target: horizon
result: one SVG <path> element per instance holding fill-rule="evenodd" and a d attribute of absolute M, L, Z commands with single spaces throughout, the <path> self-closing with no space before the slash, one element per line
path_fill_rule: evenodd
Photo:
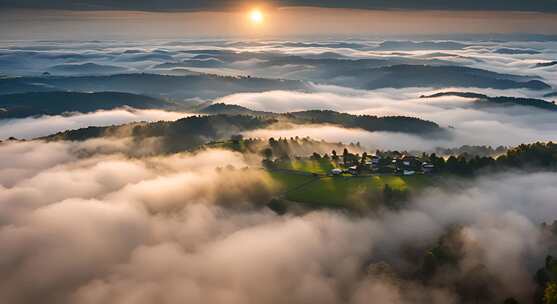
<path fill-rule="evenodd" d="M 328 38 L 357 37 L 367 38 L 380 37 L 410 37 L 480 35 L 486 35 L 485 28 L 489 29 L 488 35 L 532 34 L 553 36 L 557 34 L 557 14 L 553 13 L 506 11 L 396 10 L 381 11 L 377 10 L 324 8 L 308 7 L 265 7 L 266 20 L 256 27 L 247 20 L 246 15 L 253 7 L 246 6 L 240 10 L 220 11 L 170 12 L 93 10 L 31 10 L 7 9 L 0 13 L 0 35 L 2 40 L 73 40 L 142 39 L 217 38 L 230 39 L 239 38 L 262 39 L 313 38 L 317 39 Z"/>

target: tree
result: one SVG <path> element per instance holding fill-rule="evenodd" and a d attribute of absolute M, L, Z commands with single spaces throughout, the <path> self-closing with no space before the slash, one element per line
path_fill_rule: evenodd
<path fill-rule="evenodd" d="M 232 142 L 237 143 L 243 140 L 243 135 L 239 134 L 235 135 L 232 135 L 230 139 L 231 139 Z"/>
<path fill-rule="evenodd" d="M 519 304 L 519 303 L 516 299 L 511 297 L 512 298 L 508 298 L 503 301 L 503 304 Z"/>
<path fill-rule="evenodd" d="M 340 159 L 339 158 L 336 151 L 334 149 L 331 154 L 332 154 L 332 160 L 336 162 Z"/>
<path fill-rule="evenodd" d="M 321 159 L 321 155 L 318 153 L 314 152 L 310 158 L 317 161 Z"/>
<path fill-rule="evenodd" d="M 273 155 L 273 152 L 271 148 L 267 148 L 262 151 L 262 155 L 263 155 L 265 159 L 269 160 L 272 159 Z"/>
<path fill-rule="evenodd" d="M 363 152 L 361 159 L 361 164 L 363 167 L 366 163 L 366 160 L 368 156 L 366 152 Z"/>
<path fill-rule="evenodd" d="M 557 283 L 555 282 L 550 282 L 550 284 L 549 282 L 544 290 L 543 301 L 544 304 L 557 304 Z"/>

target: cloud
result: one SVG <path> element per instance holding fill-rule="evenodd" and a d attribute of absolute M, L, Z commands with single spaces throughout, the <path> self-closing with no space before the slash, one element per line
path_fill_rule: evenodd
<path fill-rule="evenodd" d="M 379 132 L 372 133 L 359 130 L 349 130 L 331 126 L 325 127 L 315 125 L 280 127 L 247 132 L 245 136 L 261 137 L 265 138 L 272 137 L 308 136 L 334 142 L 359 141 L 368 148 L 393 149 L 426 150 L 436 147 L 452 147 L 464 145 L 503 145 L 510 146 L 528 142 L 557 140 L 553 131 L 557 128 L 553 112 L 518 106 L 512 107 L 475 107 L 472 99 L 456 97 L 447 97 L 427 99 L 418 98 L 423 94 L 427 95 L 441 90 L 422 90 L 418 89 L 361 91 L 328 86 L 316 86 L 316 93 L 306 93 L 283 91 L 276 91 L 254 94 L 248 93 L 231 95 L 218 100 L 218 102 L 241 105 L 256 110 L 284 112 L 317 109 L 327 109 L 355 114 L 362 114 L 382 116 L 398 115 L 416 117 L 436 122 L 444 128 L 450 128 L 451 138 L 427 138 L 408 135 Z M 499 90 L 473 90 L 492 95 L 498 95 Z M 467 91 L 467 88 L 448 88 L 441 91 Z"/>
<path fill-rule="evenodd" d="M 552 0 L 538 0 L 529 2 L 494 0 L 487 2 L 483 1 L 451 2 L 425 1 L 418 3 L 411 1 L 371 1 L 355 0 L 333 1 L 299 0 L 275 0 L 271 3 L 277 6 L 302 6 L 367 9 L 379 9 L 444 10 L 492 10 L 515 11 L 537 11 L 542 12 L 557 11 L 557 6 Z M 227 0 L 216 0 L 200 2 L 186 2 L 174 0 L 165 0 L 155 3 L 120 2 L 116 1 L 94 0 L 83 1 L 78 3 L 66 0 L 54 1 L 47 3 L 36 0 L 1 0 L 0 7 L 9 8 L 61 9 L 78 10 L 144 10 L 148 11 L 175 10 L 219 10 L 237 8 L 237 4 L 233 1 Z"/>
<path fill-rule="evenodd" d="M 456 272 L 446 272 L 445 281 L 450 283 L 462 278 L 467 269 L 482 264 L 493 278 L 489 283 L 500 297 L 512 296 L 528 299 L 533 290 L 531 276 L 547 253 L 547 244 L 540 242 L 539 222 L 552 220 L 557 211 L 554 200 L 557 189 L 557 173 L 505 174 L 469 181 L 452 181 L 453 188 L 428 190 L 400 212 L 386 212 L 355 217 L 332 211 L 323 211 L 278 216 L 262 206 L 275 190 L 262 170 L 238 170 L 251 164 L 243 155 L 228 151 L 210 150 L 197 153 L 135 158 L 125 157 L 120 150 L 108 151 L 107 146 L 122 147 L 126 144 L 102 142 L 72 143 L 33 142 L 0 144 L 1 159 L 12 169 L 28 172 L 13 179 L 9 169 L 0 171 L 0 243 L 3 253 L 0 259 L 0 290 L 5 300 L 11 303 L 115 303 L 228 303 L 363 303 L 371 298 L 393 303 L 456 303 L 459 296 L 448 287 L 423 284 L 404 275 L 417 267 L 415 258 L 407 257 L 409 245 L 422 253 L 436 242 L 448 227 L 458 225 L 464 227 L 459 237 L 464 244 L 463 257 Z M 104 152 L 83 156 L 82 149 Z M 215 170 L 232 164 L 237 170 Z"/>
<path fill-rule="evenodd" d="M 5 139 L 11 137 L 15 137 L 21 139 L 30 139 L 50 135 L 62 131 L 83 128 L 91 126 L 103 126 L 116 125 L 134 122 L 147 121 L 176 120 L 190 115 L 186 113 L 163 111 L 165 110 L 140 110 L 128 108 L 119 109 L 93 112 L 89 113 L 75 113 L 68 115 L 44 116 L 35 118 L 9 119 L 0 120 L 0 139 Z"/>

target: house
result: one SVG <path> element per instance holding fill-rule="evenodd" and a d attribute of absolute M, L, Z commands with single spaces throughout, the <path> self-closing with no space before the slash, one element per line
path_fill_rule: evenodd
<path fill-rule="evenodd" d="M 426 162 L 425 161 L 422 165 L 422 171 L 427 174 L 432 173 L 434 171 L 435 167 L 433 164 L 430 164 Z"/>
<path fill-rule="evenodd" d="M 402 161 L 403 165 L 408 167 L 412 166 L 413 167 L 417 165 L 419 161 L 415 156 L 406 155 L 402 157 Z"/>
<path fill-rule="evenodd" d="M 376 166 L 380 163 L 381 157 L 379 156 L 374 155 L 370 157 L 371 160 L 371 164 Z"/>
<path fill-rule="evenodd" d="M 344 172 L 341 169 L 335 168 L 331 170 L 331 175 L 336 176 L 340 175 Z"/>
<path fill-rule="evenodd" d="M 352 166 L 348 168 L 347 172 L 353 175 L 357 175 L 358 173 L 358 167 L 356 166 Z"/>

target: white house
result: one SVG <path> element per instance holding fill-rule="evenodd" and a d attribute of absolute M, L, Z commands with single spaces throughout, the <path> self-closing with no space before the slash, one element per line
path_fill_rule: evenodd
<path fill-rule="evenodd" d="M 339 175 L 343 173 L 343 171 L 341 169 L 335 168 L 331 170 L 331 174 L 334 175 Z"/>

